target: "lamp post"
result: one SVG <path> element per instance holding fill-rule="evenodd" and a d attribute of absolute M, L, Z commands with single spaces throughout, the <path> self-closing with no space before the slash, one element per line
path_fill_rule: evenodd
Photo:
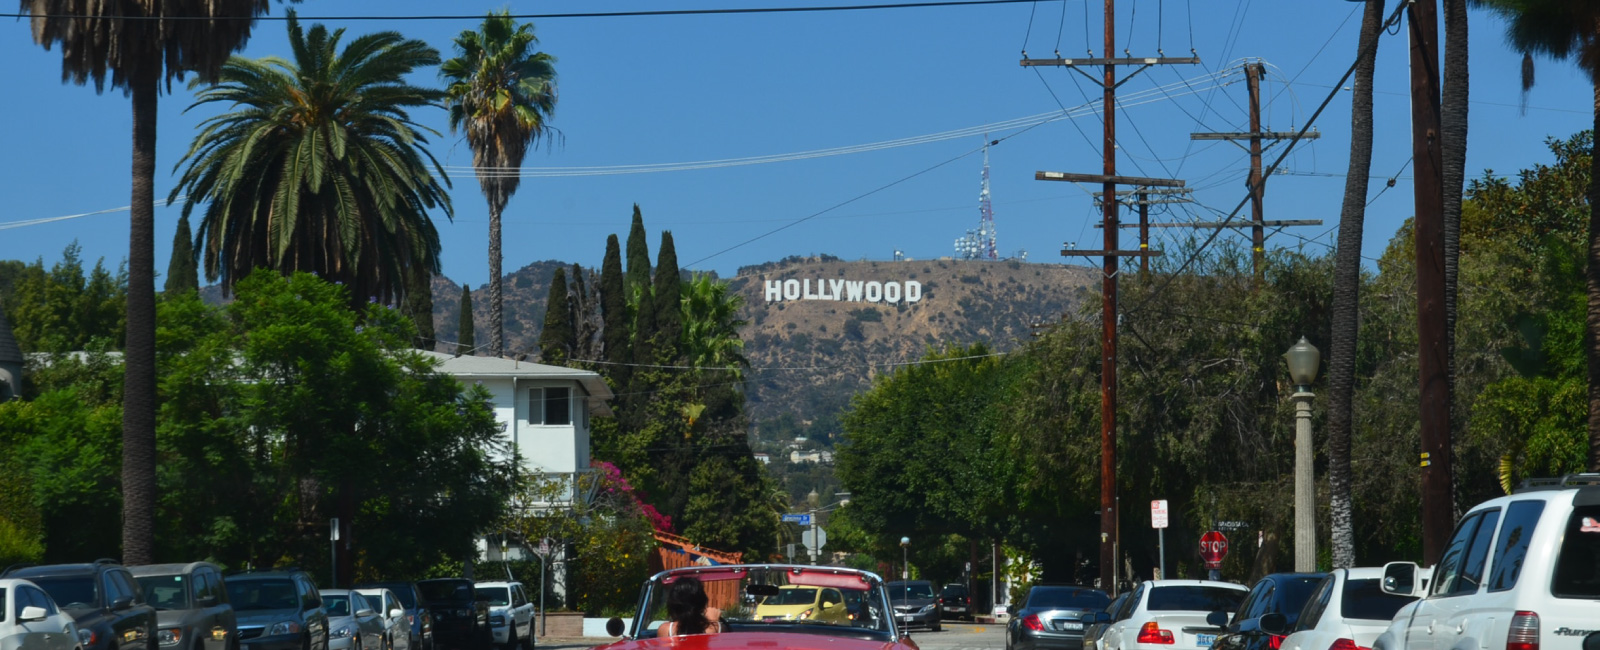
<path fill-rule="evenodd" d="M 1294 497 L 1295 509 L 1295 572 L 1314 572 L 1316 552 L 1313 454 L 1311 423 L 1311 401 L 1315 395 L 1308 389 L 1315 379 L 1320 363 L 1320 351 L 1303 337 L 1284 354 L 1289 370 L 1290 377 L 1296 388 L 1291 398 L 1295 401 L 1295 417 L 1296 423 Z"/>
<path fill-rule="evenodd" d="M 909 580 L 908 549 L 910 541 L 909 537 L 905 537 L 903 536 L 900 541 L 903 553 L 902 572 L 902 580 Z"/>

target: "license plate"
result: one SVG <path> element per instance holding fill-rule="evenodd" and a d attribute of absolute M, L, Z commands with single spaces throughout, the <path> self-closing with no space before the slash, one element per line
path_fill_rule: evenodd
<path fill-rule="evenodd" d="M 1057 624 L 1058 628 L 1062 630 L 1079 631 L 1083 630 L 1083 624 L 1078 621 L 1062 621 Z"/>
<path fill-rule="evenodd" d="M 1202 634 L 1197 635 L 1198 647 L 1211 647 L 1214 643 L 1217 637 L 1215 634 Z"/>
<path fill-rule="evenodd" d="M 900 617 L 901 621 L 906 622 L 910 622 L 913 620 L 913 616 L 907 615 L 905 615 Z"/>

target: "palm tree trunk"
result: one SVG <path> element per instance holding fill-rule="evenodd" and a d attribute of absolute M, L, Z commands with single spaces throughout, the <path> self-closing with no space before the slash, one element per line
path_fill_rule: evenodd
<path fill-rule="evenodd" d="M 490 356 L 502 357 L 504 352 L 504 339 L 502 291 L 502 250 L 501 239 L 503 202 L 491 201 L 489 255 L 489 260 L 491 277 L 489 289 L 490 293 Z"/>
<path fill-rule="evenodd" d="M 153 223 L 158 77 L 159 65 L 141 65 L 130 82 L 133 124 L 132 153 L 132 186 L 124 363 L 123 448 L 122 482 L 123 498 L 123 563 L 130 565 L 148 564 L 154 561 L 154 522 L 156 494 L 156 457 L 155 420 L 156 398 L 155 351 L 154 241 Z"/>
<path fill-rule="evenodd" d="M 1335 261 L 1329 366 L 1328 439 L 1327 444 L 1328 472 L 1330 487 L 1332 564 L 1336 568 L 1355 567 L 1352 509 L 1352 477 L 1350 460 L 1355 359 L 1357 345 L 1362 242 L 1373 141 L 1373 83 L 1377 44 L 1383 19 L 1385 0 L 1368 0 L 1360 33 L 1352 103 L 1352 126 L 1351 149 L 1342 208 Z"/>
<path fill-rule="evenodd" d="M 1468 18 L 1466 8 L 1467 0 L 1442 0 L 1445 41 L 1441 101 L 1441 174 L 1443 186 L 1443 202 L 1444 298 L 1446 325 L 1446 380 L 1451 400 L 1449 417 L 1452 430 L 1456 430 L 1459 415 L 1454 402 L 1456 379 L 1456 329 L 1461 217 L 1468 131 Z"/>
<path fill-rule="evenodd" d="M 1587 319 L 1585 335 L 1585 342 L 1588 353 L 1588 393 L 1589 401 L 1588 424 L 1588 471 L 1600 471 L 1600 336 L 1596 336 L 1600 329 L 1600 173 L 1591 173 L 1588 198 L 1591 213 L 1589 225 L 1589 246 L 1587 256 L 1586 280 L 1587 288 Z M 1596 134 L 1600 134 L 1600 70 L 1594 74 L 1594 126 Z"/>

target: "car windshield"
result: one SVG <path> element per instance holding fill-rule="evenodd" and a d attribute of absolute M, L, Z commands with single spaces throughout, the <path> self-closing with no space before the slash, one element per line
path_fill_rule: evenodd
<path fill-rule="evenodd" d="M 146 600 L 158 610 L 182 610 L 191 608 L 187 584 L 182 575 L 148 575 L 135 578 Z"/>
<path fill-rule="evenodd" d="M 487 598 L 488 602 L 491 606 L 505 606 L 510 604 L 509 589 L 505 587 L 479 587 L 475 589 L 478 598 Z"/>
<path fill-rule="evenodd" d="M 473 601 L 473 588 L 472 583 L 464 580 L 441 580 L 418 583 L 424 598 L 431 602 L 450 601 Z"/>
<path fill-rule="evenodd" d="M 416 609 L 415 595 L 411 585 L 404 583 L 374 583 L 367 585 L 357 587 L 361 588 L 384 589 L 389 589 L 405 609 Z"/>
<path fill-rule="evenodd" d="M 1387 594 L 1381 591 L 1379 579 L 1346 580 L 1341 599 L 1341 613 L 1344 618 L 1383 621 L 1390 621 L 1399 610 L 1407 604 L 1417 599 L 1416 597 Z"/>
<path fill-rule="evenodd" d="M 1025 607 L 1030 609 L 1047 608 L 1071 608 L 1087 610 L 1102 610 L 1110 604 L 1110 596 L 1098 590 L 1068 587 L 1035 586 L 1029 593 Z"/>
<path fill-rule="evenodd" d="M 967 590 L 963 587 L 946 587 L 941 593 L 941 598 L 960 598 L 968 596 Z"/>
<path fill-rule="evenodd" d="M 335 617 L 350 616 L 352 613 L 350 600 L 347 596 L 341 595 L 333 595 L 325 593 L 322 597 L 328 616 Z"/>
<path fill-rule="evenodd" d="M 234 609 L 240 611 L 291 609 L 299 609 L 299 600 L 295 586 L 290 579 L 247 579 L 231 578 L 225 582 L 228 597 Z"/>
<path fill-rule="evenodd" d="M 930 599 L 934 597 L 931 585 L 914 583 L 890 583 L 886 586 L 891 600 L 914 599 Z"/>
<path fill-rule="evenodd" d="M 26 578 L 46 591 L 61 608 L 92 608 L 97 606 L 97 590 L 93 576 L 83 575 L 79 576 L 43 576 Z"/>
<path fill-rule="evenodd" d="M 893 613 L 888 605 L 884 586 L 876 576 L 860 571 L 830 567 L 757 565 L 732 565 L 688 568 L 660 574 L 646 584 L 632 634 L 637 638 L 653 638 L 662 624 L 668 622 L 667 597 L 674 588 L 694 590 L 691 582 L 679 582 L 690 576 L 700 581 L 709 606 L 721 610 L 720 624 L 724 633 L 755 631 L 781 631 L 830 635 L 884 642 L 894 637 Z"/>
<path fill-rule="evenodd" d="M 1150 611 L 1188 611 L 1211 612 L 1218 611 L 1235 612 L 1246 594 L 1247 590 L 1199 585 L 1156 586 L 1151 591 L 1146 609 Z"/>

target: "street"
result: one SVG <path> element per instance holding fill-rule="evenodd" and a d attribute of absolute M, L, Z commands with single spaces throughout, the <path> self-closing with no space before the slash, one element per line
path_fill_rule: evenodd
<path fill-rule="evenodd" d="M 922 650 L 998 650 L 1004 647 L 1004 634 L 1005 626 L 1001 624 L 979 624 L 950 621 L 942 623 L 943 630 L 939 632 L 912 632 L 911 637 Z"/>

